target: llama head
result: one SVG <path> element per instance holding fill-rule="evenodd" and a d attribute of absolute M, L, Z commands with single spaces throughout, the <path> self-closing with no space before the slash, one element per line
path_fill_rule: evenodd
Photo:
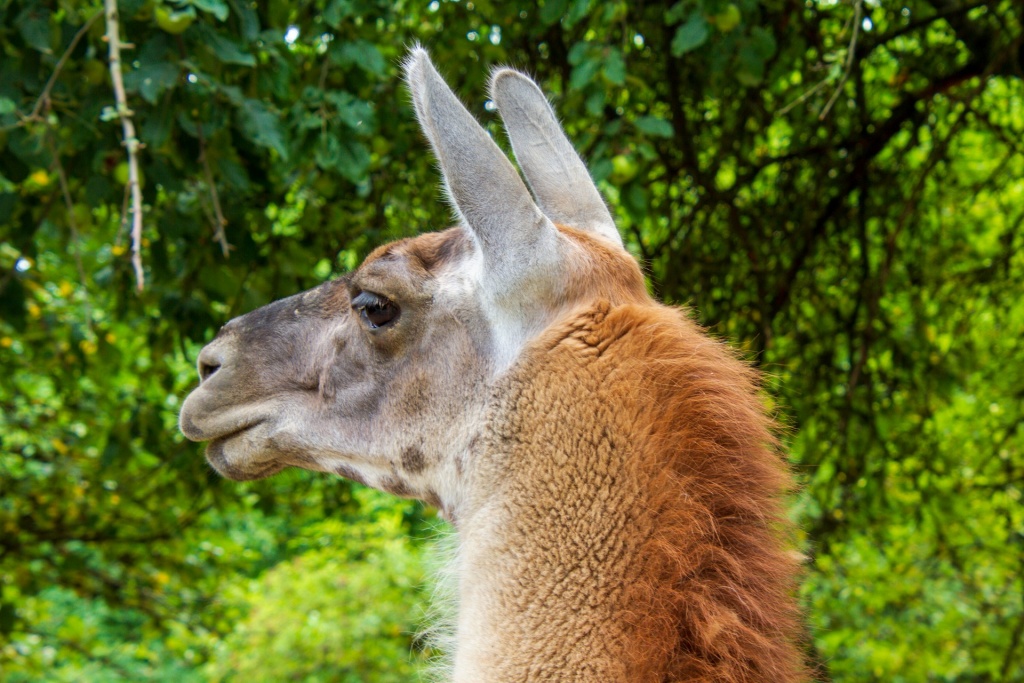
<path fill-rule="evenodd" d="M 639 268 L 623 248 L 612 219 L 584 165 L 562 131 L 547 100 L 532 79 L 510 69 L 495 71 L 490 86 L 532 195 L 515 168 L 440 77 L 423 49 L 416 47 L 406 61 L 405 70 L 417 117 L 438 159 L 448 196 L 460 219 L 458 227 L 388 244 L 374 251 L 356 271 L 337 280 L 271 304 L 229 322 L 198 357 L 200 384 L 185 400 L 179 427 L 189 439 L 210 441 L 206 459 L 223 475 L 236 480 L 262 478 L 289 466 L 336 473 L 399 495 L 421 498 L 450 510 L 459 505 L 461 476 L 474 439 L 482 427 L 493 380 L 516 362 L 525 346 L 561 315 L 594 299 L 625 300 L 646 296 Z"/>

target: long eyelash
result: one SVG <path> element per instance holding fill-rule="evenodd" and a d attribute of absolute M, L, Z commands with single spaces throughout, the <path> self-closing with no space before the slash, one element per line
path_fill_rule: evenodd
<path fill-rule="evenodd" d="M 374 330 L 389 325 L 399 314 L 399 307 L 392 301 L 386 297 L 372 292 L 362 291 L 350 300 L 354 310 L 358 311 L 362 320 Z M 373 320 L 370 316 L 377 313 L 390 310 L 392 314 L 389 318 L 379 323 Z"/>
<path fill-rule="evenodd" d="M 362 310 L 368 307 L 375 305 L 382 306 L 387 305 L 388 301 L 385 297 L 366 291 L 362 291 L 352 299 L 351 303 L 352 307 L 358 310 Z"/>

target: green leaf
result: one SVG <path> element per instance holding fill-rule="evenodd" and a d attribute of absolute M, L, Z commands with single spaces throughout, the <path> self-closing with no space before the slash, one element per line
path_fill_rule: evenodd
<path fill-rule="evenodd" d="M 332 28 L 338 28 L 343 20 L 353 13 L 352 0 L 330 0 L 322 15 L 325 22 Z"/>
<path fill-rule="evenodd" d="M 314 153 L 314 162 L 321 168 L 325 170 L 335 170 L 339 162 L 340 152 L 340 142 L 335 135 L 324 135 Z"/>
<path fill-rule="evenodd" d="M 648 196 L 647 192 L 639 182 L 633 182 L 629 187 L 625 193 L 625 203 L 627 208 L 634 217 L 640 219 L 644 218 L 648 212 Z"/>
<path fill-rule="evenodd" d="M 251 184 L 248 173 L 243 166 L 233 159 L 227 158 L 222 158 L 218 160 L 217 167 L 219 172 L 219 176 L 223 178 L 226 183 L 244 192 L 251 188 Z"/>
<path fill-rule="evenodd" d="M 664 16 L 664 20 L 667 25 L 673 25 L 679 22 L 692 10 L 693 4 L 691 0 L 684 0 L 674 4 L 671 8 L 666 11 Z"/>
<path fill-rule="evenodd" d="M 254 56 L 243 48 L 236 42 L 204 24 L 197 26 L 200 41 L 224 64 L 236 64 L 242 66 L 252 67 L 256 66 L 256 60 Z"/>
<path fill-rule="evenodd" d="M 606 91 L 602 88 L 597 88 L 586 98 L 585 105 L 588 115 L 596 118 L 601 115 L 606 101 Z"/>
<path fill-rule="evenodd" d="M 358 182 L 364 180 L 370 163 L 370 154 L 366 147 L 361 143 L 355 140 L 348 139 L 343 141 L 342 146 L 339 165 L 339 171 L 347 178 L 353 182 Z"/>
<path fill-rule="evenodd" d="M 568 13 L 565 19 L 565 24 L 566 28 L 570 28 L 589 13 L 591 0 L 573 0 L 568 10 Z"/>
<path fill-rule="evenodd" d="M 244 0 L 230 0 L 231 13 L 234 14 L 239 23 L 241 37 L 244 41 L 249 42 L 256 40 L 260 32 L 260 22 L 258 14 L 249 3 Z"/>
<path fill-rule="evenodd" d="M 385 74 L 387 65 L 379 49 L 373 44 L 364 40 L 357 40 L 345 42 L 335 43 L 330 49 L 330 57 L 333 62 L 345 66 L 354 65 L 369 73 L 380 76 Z"/>
<path fill-rule="evenodd" d="M 671 53 L 677 57 L 687 53 L 699 47 L 705 43 L 710 33 L 708 23 L 700 13 L 696 13 L 684 24 L 677 29 L 671 45 Z"/>
<path fill-rule="evenodd" d="M 12 631 L 17 621 L 17 616 L 15 607 L 12 603 L 6 602 L 0 602 L 0 634 L 7 635 Z"/>
<path fill-rule="evenodd" d="M 674 136 L 674 131 L 670 122 L 662 118 L 653 116 L 644 116 L 637 119 L 634 124 L 638 130 L 652 136 L 670 138 Z"/>
<path fill-rule="evenodd" d="M 222 296 L 229 296 L 236 291 L 238 286 L 237 282 L 234 278 L 234 274 L 226 265 L 218 265 L 216 266 L 204 268 L 199 274 L 199 278 L 200 282 L 206 290 L 220 294 Z"/>
<path fill-rule="evenodd" d="M 221 22 L 225 21 L 229 15 L 229 9 L 227 3 L 223 0 L 191 0 L 191 4 L 200 10 L 211 14 L 217 18 Z"/>
<path fill-rule="evenodd" d="M 152 4 L 151 0 L 118 0 L 117 4 L 119 15 L 122 20 L 129 18 L 135 18 L 143 8 L 144 6 L 149 5 L 152 9 Z"/>
<path fill-rule="evenodd" d="M 626 66 L 621 52 L 616 48 L 611 48 L 606 57 L 604 65 L 604 73 L 610 82 L 616 85 L 624 85 L 626 76 Z"/>
<path fill-rule="evenodd" d="M 891 414 L 879 413 L 874 416 L 875 424 L 879 434 L 883 438 L 888 438 L 892 430 L 893 422 Z"/>
<path fill-rule="evenodd" d="M 560 20 L 567 10 L 569 0 L 547 0 L 545 4 L 540 10 L 539 17 L 542 23 L 546 26 L 552 25 Z"/>
<path fill-rule="evenodd" d="M 12 100 L 4 97 L 0 97 L 0 115 L 4 115 L 14 113 L 17 109 L 16 103 Z"/>
<path fill-rule="evenodd" d="M 752 29 L 750 33 L 750 44 L 763 58 L 766 61 L 775 55 L 777 48 L 777 44 L 773 35 L 765 28 L 758 26 Z"/>
<path fill-rule="evenodd" d="M 605 158 L 596 161 L 590 164 L 590 172 L 592 178 L 596 183 L 605 179 L 613 172 L 613 165 L 612 160 Z"/>
<path fill-rule="evenodd" d="M 7 147 L 18 159 L 29 167 L 46 168 L 52 161 L 49 150 L 43 145 L 39 135 L 34 134 L 22 127 L 8 132 Z M 9 215 L 0 211 L 0 216 Z"/>
<path fill-rule="evenodd" d="M 240 88 L 236 86 L 220 84 L 216 89 L 232 104 L 236 106 L 240 106 L 244 103 L 245 99 Z"/>
<path fill-rule="evenodd" d="M 164 91 L 171 88 L 177 83 L 180 73 L 180 68 L 174 63 L 163 62 L 154 64 L 143 64 L 140 68 L 124 74 L 124 83 L 126 88 L 131 91 L 137 91 L 149 104 L 155 104 Z"/>
<path fill-rule="evenodd" d="M 581 63 L 574 68 L 571 75 L 569 84 L 571 89 L 581 89 L 593 80 L 602 65 L 600 61 L 596 59 L 591 59 Z"/>
<path fill-rule="evenodd" d="M 735 78 L 742 84 L 746 86 L 755 86 L 759 84 L 763 81 L 764 73 L 764 63 L 758 55 L 749 46 L 745 46 L 740 49 L 738 56 L 739 66 L 735 73 Z"/>
<path fill-rule="evenodd" d="M 375 127 L 375 119 L 372 105 L 344 91 L 335 91 L 325 94 L 324 98 L 335 107 L 341 121 L 349 127 L 360 132 L 369 132 Z"/>
<path fill-rule="evenodd" d="M 736 73 L 736 77 L 743 85 L 752 86 L 760 84 L 763 80 L 766 63 L 775 54 L 777 47 L 774 37 L 764 29 L 756 26 L 750 33 L 749 39 L 742 44 L 737 56 L 739 68 Z M 836 74 L 840 73 L 839 63 L 832 66 Z"/>
<path fill-rule="evenodd" d="M 18 15 L 14 22 L 26 44 L 36 50 L 43 53 L 52 53 L 50 42 L 50 32 L 49 19 L 51 15 L 50 11 L 30 5 Z"/>
<path fill-rule="evenodd" d="M 573 45 L 568 54 L 568 62 L 572 65 L 578 65 L 586 55 L 590 48 L 590 43 L 582 40 Z"/>
<path fill-rule="evenodd" d="M 141 135 L 147 146 L 154 149 L 162 147 L 169 139 L 173 125 L 174 115 L 174 107 L 160 107 L 155 114 L 146 118 L 141 127 Z"/>
<path fill-rule="evenodd" d="M 282 124 L 280 117 L 271 111 L 260 100 L 246 99 L 243 105 L 238 110 L 240 128 L 247 138 L 259 146 L 276 151 L 284 161 L 288 159 L 288 152 L 285 142 Z"/>
<path fill-rule="evenodd" d="M 24 330 L 26 319 L 26 293 L 19 277 L 8 277 L 5 282 L 0 282 L 0 318 L 11 325 L 18 331 Z M 13 196 L 6 193 L 0 197 Z"/>

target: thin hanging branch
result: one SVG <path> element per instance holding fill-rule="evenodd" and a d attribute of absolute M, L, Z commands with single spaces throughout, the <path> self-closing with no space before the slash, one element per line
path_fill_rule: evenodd
<path fill-rule="evenodd" d="M 71 54 L 96 20 L 101 16 L 102 12 L 95 12 L 77 32 L 56 64 L 52 73 L 29 115 L 25 117 L 25 121 L 41 121 L 43 110 L 49 108 L 50 94 L 63 68 Z"/>
<path fill-rule="evenodd" d="M 131 206 L 132 226 L 131 230 L 132 248 L 132 262 L 136 276 L 137 288 L 140 292 L 144 287 L 144 274 L 142 266 L 141 253 L 143 209 L 138 160 L 138 151 L 142 146 L 136 135 L 135 127 L 131 117 L 133 112 L 129 109 L 122 75 L 120 50 L 134 45 L 121 42 L 119 35 L 119 14 L 116 0 L 104 0 L 106 23 L 106 36 L 109 52 L 109 64 L 116 101 L 116 114 L 122 123 L 123 135 L 123 143 L 127 150 L 129 174 L 128 187 L 131 197 Z"/>
<path fill-rule="evenodd" d="M 838 80 L 837 87 L 819 114 L 819 120 L 824 120 L 830 110 L 838 98 L 852 70 L 863 15 L 863 0 L 853 0 L 854 12 L 844 25 L 839 35 L 845 35 L 847 31 L 852 29 L 852 39 L 847 49 L 842 70 L 838 72 L 832 71 L 816 84 L 778 111 L 776 115 L 781 117 L 813 96 L 828 85 Z"/>
<path fill-rule="evenodd" d="M 207 152 L 207 142 L 201 121 L 196 120 L 196 129 L 200 152 L 199 159 L 203 166 L 204 174 L 212 203 L 213 217 L 203 203 L 203 208 L 214 229 L 214 239 L 220 245 L 224 257 L 228 257 L 233 246 L 227 242 L 225 230 L 228 222 L 223 213 L 217 188 L 214 179 Z M 184 42 L 179 34 L 176 39 L 179 52 L 182 62 L 185 62 L 188 58 Z"/>
<path fill-rule="evenodd" d="M 808 99 L 830 83 L 830 78 L 825 78 L 819 82 L 813 87 L 805 92 L 800 96 L 781 109 L 777 113 L 778 116 L 783 116 L 794 108 Z"/>
<path fill-rule="evenodd" d="M 214 238 L 222 248 L 223 257 L 228 257 L 231 246 L 227 241 L 225 231 L 227 220 L 224 215 L 220 203 L 219 196 L 208 159 L 206 141 L 201 123 L 197 121 L 197 135 L 200 148 L 200 159 L 202 163 L 206 180 L 211 197 L 214 216 L 213 224 L 214 230 Z"/>
<path fill-rule="evenodd" d="M 839 97 L 852 71 L 854 61 L 856 57 L 858 37 L 863 19 L 863 0 L 854 0 L 854 10 L 852 30 L 852 37 L 848 49 L 842 75 L 833 94 L 819 114 L 819 120 L 824 120 Z"/>

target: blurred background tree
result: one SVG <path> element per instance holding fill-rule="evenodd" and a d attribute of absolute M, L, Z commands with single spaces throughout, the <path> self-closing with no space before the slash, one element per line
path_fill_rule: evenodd
<path fill-rule="evenodd" d="M 375 494 L 342 480 L 298 471 L 246 486 L 219 480 L 175 428 L 178 403 L 193 383 L 196 351 L 231 317 L 345 272 L 382 241 L 447 226 L 451 219 L 397 70 L 408 43 L 420 40 L 478 117 L 503 138 L 485 87 L 489 66 L 512 62 L 540 80 L 613 207 L 630 248 L 647 266 L 653 290 L 666 301 L 692 305 L 710 330 L 737 343 L 765 372 L 803 487 L 793 504 L 810 559 L 803 597 L 822 675 L 840 681 L 1024 681 L 1024 243 L 1024 5 L 1014 0 L 682 0 L 678 2 L 285 0 L 131 0 L 118 3 L 126 100 L 138 135 L 144 221 L 139 246 L 146 287 L 138 293 L 131 258 L 129 171 L 108 65 L 103 7 L 94 0 L 8 0 L 0 4 L 0 678 L 7 681 L 64 680 L 408 680 L 427 654 L 413 635 L 422 594 L 422 544 L 437 526 L 432 509 Z"/>

